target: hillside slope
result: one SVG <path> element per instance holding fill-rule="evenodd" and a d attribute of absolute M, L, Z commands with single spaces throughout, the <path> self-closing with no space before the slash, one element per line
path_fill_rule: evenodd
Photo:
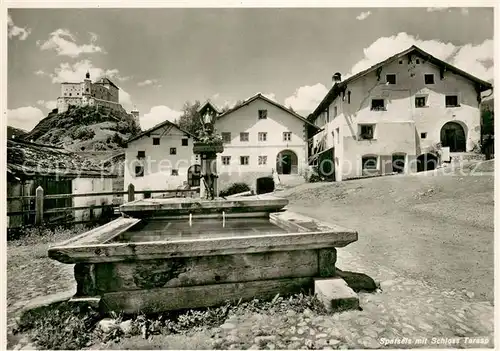
<path fill-rule="evenodd" d="M 11 126 L 7 126 L 7 138 L 9 139 L 13 137 L 13 136 L 16 138 L 22 138 L 25 134 L 29 133 L 28 132 L 22 129 L 16 128 Z"/>
<path fill-rule="evenodd" d="M 60 114 L 54 111 L 36 125 L 33 130 L 26 134 L 23 138 L 34 142 L 59 146 L 64 147 L 73 151 L 109 151 L 120 150 L 124 145 L 124 141 L 136 134 L 140 132 L 140 128 L 135 122 L 131 115 L 103 108 L 96 109 L 95 107 L 88 106 L 72 108 L 65 112 Z"/>

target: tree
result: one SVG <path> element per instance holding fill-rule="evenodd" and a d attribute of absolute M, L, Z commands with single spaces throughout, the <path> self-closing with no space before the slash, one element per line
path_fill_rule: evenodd
<path fill-rule="evenodd" d="M 201 124 L 202 122 L 201 117 L 197 110 L 199 109 L 201 104 L 197 99 L 194 103 L 189 102 L 189 101 L 185 103 L 182 109 L 183 113 L 179 118 L 178 123 L 179 127 L 195 135 L 198 135 L 198 131 L 202 128 Z"/>

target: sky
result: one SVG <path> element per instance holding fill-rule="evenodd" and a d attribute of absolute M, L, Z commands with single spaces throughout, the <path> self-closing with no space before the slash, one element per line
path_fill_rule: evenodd
<path fill-rule="evenodd" d="M 138 107 L 142 129 L 148 128 L 167 119 L 174 120 L 179 116 L 185 102 L 209 99 L 219 106 L 232 105 L 259 92 L 307 116 L 319 103 L 332 85 L 332 75 L 339 71 L 344 79 L 414 45 L 484 80 L 493 81 L 493 26 L 494 12 L 492 8 L 259 8 L 199 9 L 195 8 L 99 9 L 8 9 L 8 91 L 7 104 L 8 125 L 30 130 L 54 108 L 61 82 L 81 82 L 88 70 L 93 81 L 105 75 L 120 87 L 120 101 L 127 111 Z"/>

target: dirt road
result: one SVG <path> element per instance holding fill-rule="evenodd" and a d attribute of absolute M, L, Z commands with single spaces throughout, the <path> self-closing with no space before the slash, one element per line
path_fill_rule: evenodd
<path fill-rule="evenodd" d="M 382 268 L 387 268 L 411 279 L 422 279 L 438 288 L 474 292 L 474 299 L 493 302 L 494 256 L 494 181 L 491 175 L 472 175 L 460 176 L 424 174 L 407 176 L 402 175 L 334 183 L 319 183 L 307 184 L 277 193 L 290 200 L 289 209 L 359 231 L 359 238 L 357 242 L 339 250 L 339 268 L 349 270 L 349 262 L 342 259 L 342 252 L 366 264 L 366 274 L 378 275 Z M 383 280 L 388 277 L 376 277 Z"/>

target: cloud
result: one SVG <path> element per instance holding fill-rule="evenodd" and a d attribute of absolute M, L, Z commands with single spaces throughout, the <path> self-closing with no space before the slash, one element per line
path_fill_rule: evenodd
<path fill-rule="evenodd" d="M 7 124 L 13 127 L 20 128 L 27 131 L 31 131 L 36 124 L 45 117 L 44 113 L 38 108 L 31 106 L 28 106 L 15 109 L 7 109 Z"/>
<path fill-rule="evenodd" d="M 19 40 L 26 40 L 30 33 L 31 33 L 31 29 L 26 27 L 22 28 L 15 25 L 9 13 L 8 18 L 8 24 L 7 22 L 8 28 L 8 38 L 11 38 L 18 37 Z"/>
<path fill-rule="evenodd" d="M 47 73 L 42 70 L 38 70 L 33 73 L 36 75 L 41 76 L 48 75 Z"/>
<path fill-rule="evenodd" d="M 138 86 L 142 87 L 156 84 L 158 81 L 155 79 L 146 79 L 148 80 L 142 81 L 137 83 Z"/>
<path fill-rule="evenodd" d="M 98 37 L 95 33 L 90 32 L 90 42 L 87 44 L 78 45 L 76 42 L 76 38 L 68 29 L 58 29 L 51 33 L 49 38 L 46 42 L 37 41 L 37 46 L 39 46 L 42 51 L 54 49 L 59 56 L 68 56 L 74 58 L 82 54 L 99 53 L 105 53 L 102 47 L 95 45 Z"/>
<path fill-rule="evenodd" d="M 128 111 L 132 110 L 134 106 L 132 101 L 131 96 L 129 93 L 122 89 L 120 89 L 119 94 L 119 102 L 123 107 L 124 109 Z"/>
<path fill-rule="evenodd" d="M 303 86 L 297 89 L 293 95 L 285 99 L 285 105 L 288 107 L 292 107 L 295 111 L 303 113 L 309 113 L 313 111 L 319 104 L 328 92 L 327 88 L 323 84 L 319 83 L 312 86 Z"/>
<path fill-rule="evenodd" d="M 479 78 L 488 80 L 493 78 L 493 68 L 487 68 L 481 61 L 493 60 L 493 41 L 489 39 L 479 45 L 473 46 L 469 44 L 462 46 L 456 46 L 451 43 L 445 43 L 438 40 L 422 40 L 403 32 L 391 37 L 381 37 L 374 42 L 368 47 L 364 49 L 364 57 L 352 67 L 351 72 L 344 77 L 346 78 L 372 66 L 414 45 L 419 47 L 430 54 L 459 68 Z"/>
<path fill-rule="evenodd" d="M 140 123 L 142 129 L 148 129 L 154 126 L 167 120 L 174 122 L 182 115 L 182 112 L 174 110 L 164 105 L 157 106 L 153 106 L 149 112 L 139 117 Z"/>
<path fill-rule="evenodd" d="M 92 62 L 89 60 L 82 60 L 73 64 L 67 63 L 61 63 L 58 68 L 54 68 L 54 73 L 50 74 L 53 83 L 72 82 L 81 82 L 84 78 L 87 71 L 90 73 L 91 79 L 96 80 L 101 77 L 105 76 L 111 79 L 124 80 L 129 79 L 126 76 L 125 79 L 119 75 L 119 71 L 116 69 L 107 69 L 107 70 L 93 66 Z"/>
<path fill-rule="evenodd" d="M 42 100 L 38 100 L 37 103 L 39 105 L 43 106 L 48 109 L 51 110 L 52 110 L 57 107 L 57 101 L 55 100 L 46 101 Z"/>
<path fill-rule="evenodd" d="M 362 21 L 369 17 L 371 15 L 371 11 L 365 11 L 367 12 L 363 12 L 359 14 L 356 18 L 358 20 Z"/>

